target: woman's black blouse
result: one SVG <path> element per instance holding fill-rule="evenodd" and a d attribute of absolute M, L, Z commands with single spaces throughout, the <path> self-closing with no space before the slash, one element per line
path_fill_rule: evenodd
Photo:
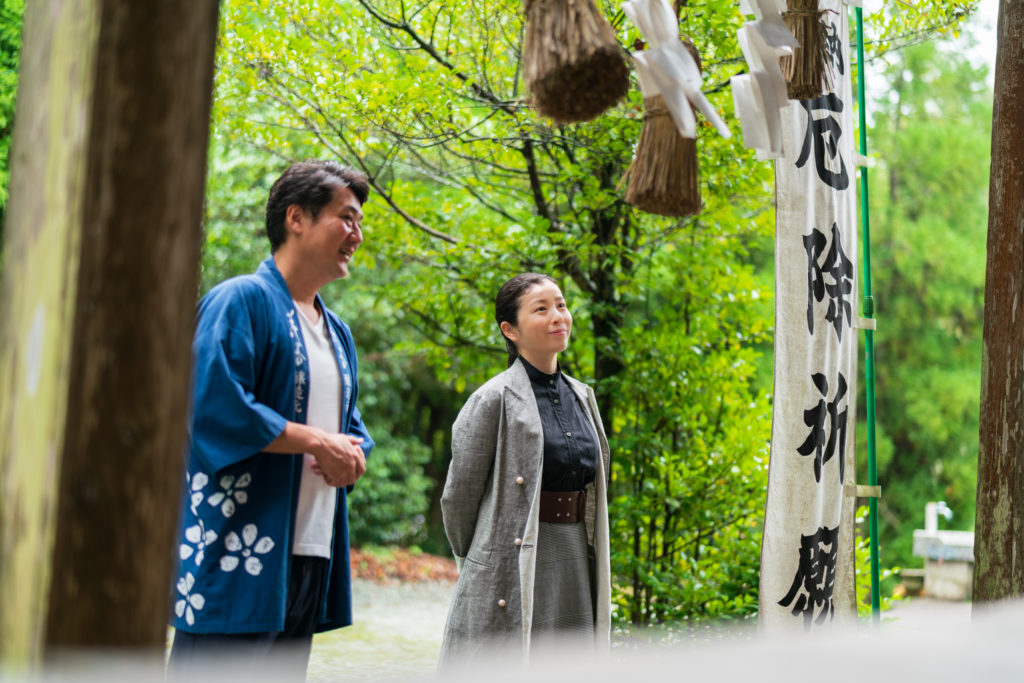
<path fill-rule="evenodd" d="M 555 374 L 547 374 L 537 369 L 520 357 L 530 379 L 540 416 L 544 435 L 544 459 L 541 485 L 543 491 L 580 491 L 595 478 L 599 446 L 596 434 L 577 396 L 559 369 Z"/>

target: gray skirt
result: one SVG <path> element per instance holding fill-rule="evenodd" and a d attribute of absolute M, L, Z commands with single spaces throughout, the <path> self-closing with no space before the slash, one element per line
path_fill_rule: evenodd
<path fill-rule="evenodd" d="M 586 525 L 583 521 L 573 524 L 539 522 L 534 588 L 534 599 L 531 640 L 539 646 L 549 637 L 557 634 L 561 638 L 576 635 L 593 639 L 595 632 L 594 611 L 589 564 Z"/>

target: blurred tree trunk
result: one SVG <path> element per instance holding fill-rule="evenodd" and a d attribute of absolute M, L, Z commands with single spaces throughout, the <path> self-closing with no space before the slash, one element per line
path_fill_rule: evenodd
<path fill-rule="evenodd" d="M 974 599 L 976 604 L 1024 594 L 1024 0 L 1001 0 L 999 11 L 992 138 L 982 372 L 979 462 L 975 542 Z"/>
<path fill-rule="evenodd" d="M 2 293 L 4 315 L 0 359 L 0 452 L 4 503 L 0 515 L 0 658 L 29 661 L 65 647 L 147 648 L 153 654 L 163 653 L 170 596 L 174 530 L 178 517 L 190 376 L 190 345 L 202 234 L 201 223 L 218 3 L 120 0 L 47 1 L 28 3 L 14 145 Z"/>

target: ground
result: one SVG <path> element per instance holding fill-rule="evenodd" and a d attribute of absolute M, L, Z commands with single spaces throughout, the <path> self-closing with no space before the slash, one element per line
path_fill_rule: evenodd
<path fill-rule="evenodd" d="M 352 549 L 351 553 L 354 623 L 351 627 L 320 634 L 315 637 L 306 682 L 311 683 L 330 683 L 334 681 L 430 680 L 435 673 L 447 612 L 458 574 L 454 560 L 403 549 Z"/>
<path fill-rule="evenodd" d="M 354 624 L 350 627 L 315 635 L 306 683 L 330 683 L 336 681 L 429 680 L 435 674 L 446 618 L 455 584 L 450 581 L 421 580 L 404 582 L 393 579 L 378 580 L 353 578 Z"/>

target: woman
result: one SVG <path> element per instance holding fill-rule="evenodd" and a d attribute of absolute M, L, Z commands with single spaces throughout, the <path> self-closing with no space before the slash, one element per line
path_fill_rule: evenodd
<path fill-rule="evenodd" d="M 509 353 L 509 368 L 479 388 L 461 410 L 453 426 L 453 456 L 441 502 L 446 532 L 460 569 L 442 644 L 441 667 L 470 659 L 484 647 L 513 645 L 528 653 L 533 645 L 575 634 L 604 648 L 610 637 L 610 574 L 606 484 L 608 480 L 609 450 L 592 389 L 559 371 L 558 356 L 567 346 L 573 320 L 557 283 L 546 275 L 521 274 L 504 283 L 495 300 L 495 316 Z"/>

